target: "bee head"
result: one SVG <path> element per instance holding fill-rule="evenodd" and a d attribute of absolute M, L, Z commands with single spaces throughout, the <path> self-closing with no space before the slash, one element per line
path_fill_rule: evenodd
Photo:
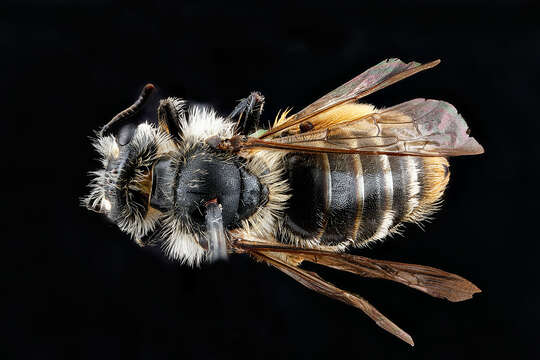
<path fill-rule="evenodd" d="M 99 170 L 91 172 L 92 179 L 89 184 L 90 194 L 82 199 L 83 205 L 88 209 L 105 215 L 123 231 L 138 239 L 154 229 L 161 213 L 149 206 L 152 183 L 152 176 L 153 166 L 161 156 L 169 151 L 172 141 L 167 133 L 159 128 L 146 122 L 138 124 L 133 121 L 133 117 L 139 110 L 148 97 L 154 86 L 147 85 L 136 102 L 131 106 L 117 115 L 98 132 L 93 144 L 100 157 L 101 166 Z"/>

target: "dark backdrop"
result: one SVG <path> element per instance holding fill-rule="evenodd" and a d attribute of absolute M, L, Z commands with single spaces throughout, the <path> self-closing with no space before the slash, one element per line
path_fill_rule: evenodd
<path fill-rule="evenodd" d="M 4 1 L 0 17 L 4 111 L 2 138 L 4 171 L 2 193 L 4 201 L 3 276 L 8 302 L 2 320 L 2 350 L 17 358 L 119 359 L 236 358 L 394 358 L 459 359 L 511 357 L 521 359 L 538 357 L 539 296 L 537 271 L 538 236 L 533 233 L 537 223 L 539 60 L 538 6 L 535 1 L 404 1 L 393 3 L 290 2 L 263 6 L 254 1 L 235 4 L 209 1 L 166 4 L 126 1 L 110 5 L 103 1 L 58 1 Z M 466 118 L 476 138 L 486 147 L 486 155 L 452 159 L 452 177 L 443 209 L 424 230 L 407 225 L 406 235 L 355 253 L 373 257 L 435 266 L 468 277 L 484 291 L 464 303 L 449 303 L 395 284 L 328 271 L 323 274 L 339 285 L 364 296 L 416 339 L 414 349 L 378 328 L 360 311 L 309 291 L 277 271 L 237 255 L 228 262 L 195 269 L 168 263 L 154 253 L 139 248 L 105 220 L 78 207 L 79 197 L 86 192 L 87 172 L 98 165 L 87 138 L 121 109 L 132 102 L 145 82 L 157 83 L 163 95 L 173 95 L 211 104 L 224 114 L 253 89 L 267 95 L 266 120 L 288 105 L 300 108 L 388 56 L 424 62 L 441 57 L 441 66 L 379 92 L 365 100 L 384 107 L 419 96 L 451 101 Z"/>

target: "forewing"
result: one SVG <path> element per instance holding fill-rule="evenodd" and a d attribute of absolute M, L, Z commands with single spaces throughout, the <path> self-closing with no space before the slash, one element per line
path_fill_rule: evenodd
<path fill-rule="evenodd" d="M 410 335 L 397 326 L 363 298 L 357 295 L 345 291 L 324 280 L 320 276 L 313 272 L 302 269 L 294 265 L 284 261 L 275 256 L 275 253 L 262 251 L 257 251 L 252 254 L 262 260 L 275 267 L 294 279 L 306 287 L 317 292 L 355 307 L 361 310 L 373 320 L 379 326 L 414 347 L 414 343 Z"/>
<path fill-rule="evenodd" d="M 471 298 L 474 293 L 481 292 L 476 286 L 462 277 L 433 268 L 425 266 L 371 259 L 364 257 L 347 254 L 341 254 L 314 249 L 297 248 L 289 245 L 257 238 L 251 238 L 243 232 L 233 232 L 232 249 L 237 252 L 250 254 L 256 258 L 274 266 L 310 289 L 353 306 L 363 311 L 381 327 L 409 344 L 414 345 L 411 337 L 387 318 L 360 296 L 347 292 L 327 282 L 315 273 L 299 268 L 303 260 L 360 275 L 364 277 L 385 279 L 395 281 L 424 292 L 434 297 L 445 298 L 451 301 L 461 301 Z"/>
<path fill-rule="evenodd" d="M 327 127 L 328 128 L 268 140 L 254 139 L 249 139 L 247 143 L 248 147 L 261 147 L 310 152 L 374 154 L 433 156 L 447 156 L 470 155 L 483 153 L 483 148 L 475 139 L 469 136 L 469 129 L 464 119 L 451 104 L 440 100 L 422 99 L 415 99 L 387 109 Z"/>
<path fill-rule="evenodd" d="M 424 64 L 413 62 L 405 63 L 398 59 L 394 59 L 385 60 L 369 69 L 316 101 L 299 112 L 291 116 L 286 118 L 284 122 L 278 124 L 260 137 L 261 139 L 266 138 L 273 138 L 280 132 L 310 118 L 311 117 L 338 105 L 348 102 L 354 101 L 377 91 L 392 84 L 419 72 L 433 67 L 439 64 L 441 60 L 437 60 Z"/>
<path fill-rule="evenodd" d="M 482 292 L 479 288 L 469 281 L 457 275 L 427 266 L 380 260 L 354 255 L 336 253 L 314 249 L 295 248 L 282 244 L 267 244 L 250 241 L 236 240 L 235 246 L 253 251 L 281 253 L 302 260 L 353 273 L 364 277 L 391 280 L 421 291 L 434 297 L 443 298 L 453 302 L 463 301 L 471 298 L 476 293 Z"/>

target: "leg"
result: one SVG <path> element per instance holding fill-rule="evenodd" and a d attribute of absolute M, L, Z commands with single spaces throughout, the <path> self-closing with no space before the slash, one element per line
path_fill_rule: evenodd
<path fill-rule="evenodd" d="M 257 128 L 259 121 L 261 113 L 262 113 L 265 99 L 261 93 L 257 92 L 253 92 L 246 98 L 240 100 L 238 104 L 228 117 L 229 119 L 233 119 L 237 118 L 236 127 L 242 132 L 246 131 L 247 127 L 246 124 L 249 124 L 249 128 Z"/>
<path fill-rule="evenodd" d="M 175 141 L 180 141 L 180 117 L 185 116 L 186 101 L 176 98 L 166 98 L 168 99 L 161 100 L 158 109 L 158 122 L 160 127 L 166 131 L 172 136 Z"/>
<path fill-rule="evenodd" d="M 205 217 L 207 238 L 205 239 L 207 244 L 200 244 L 204 247 L 206 247 L 209 252 L 209 260 L 213 262 L 218 260 L 227 259 L 227 246 L 223 224 L 221 205 L 218 204 L 217 199 L 213 199 L 206 203 L 206 213 Z"/>

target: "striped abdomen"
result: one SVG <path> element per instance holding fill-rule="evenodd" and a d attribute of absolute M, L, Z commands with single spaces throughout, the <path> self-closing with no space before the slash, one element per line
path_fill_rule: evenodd
<path fill-rule="evenodd" d="M 385 237 L 403 221 L 418 222 L 434 211 L 436 203 L 440 198 L 448 181 L 448 164 L 445 158 L 435 157 L 350 155 L 332 154 L 291 154 L 287 159 L 288 179 L 292 197 L 288 202 L 288 208 L 285 212 L 284 225 L 285 229 L 281 230 L 282 241 L 306 242 L 312 245 L 335 246 L 343 246 L 353 242 L 357 244 Z"/>

